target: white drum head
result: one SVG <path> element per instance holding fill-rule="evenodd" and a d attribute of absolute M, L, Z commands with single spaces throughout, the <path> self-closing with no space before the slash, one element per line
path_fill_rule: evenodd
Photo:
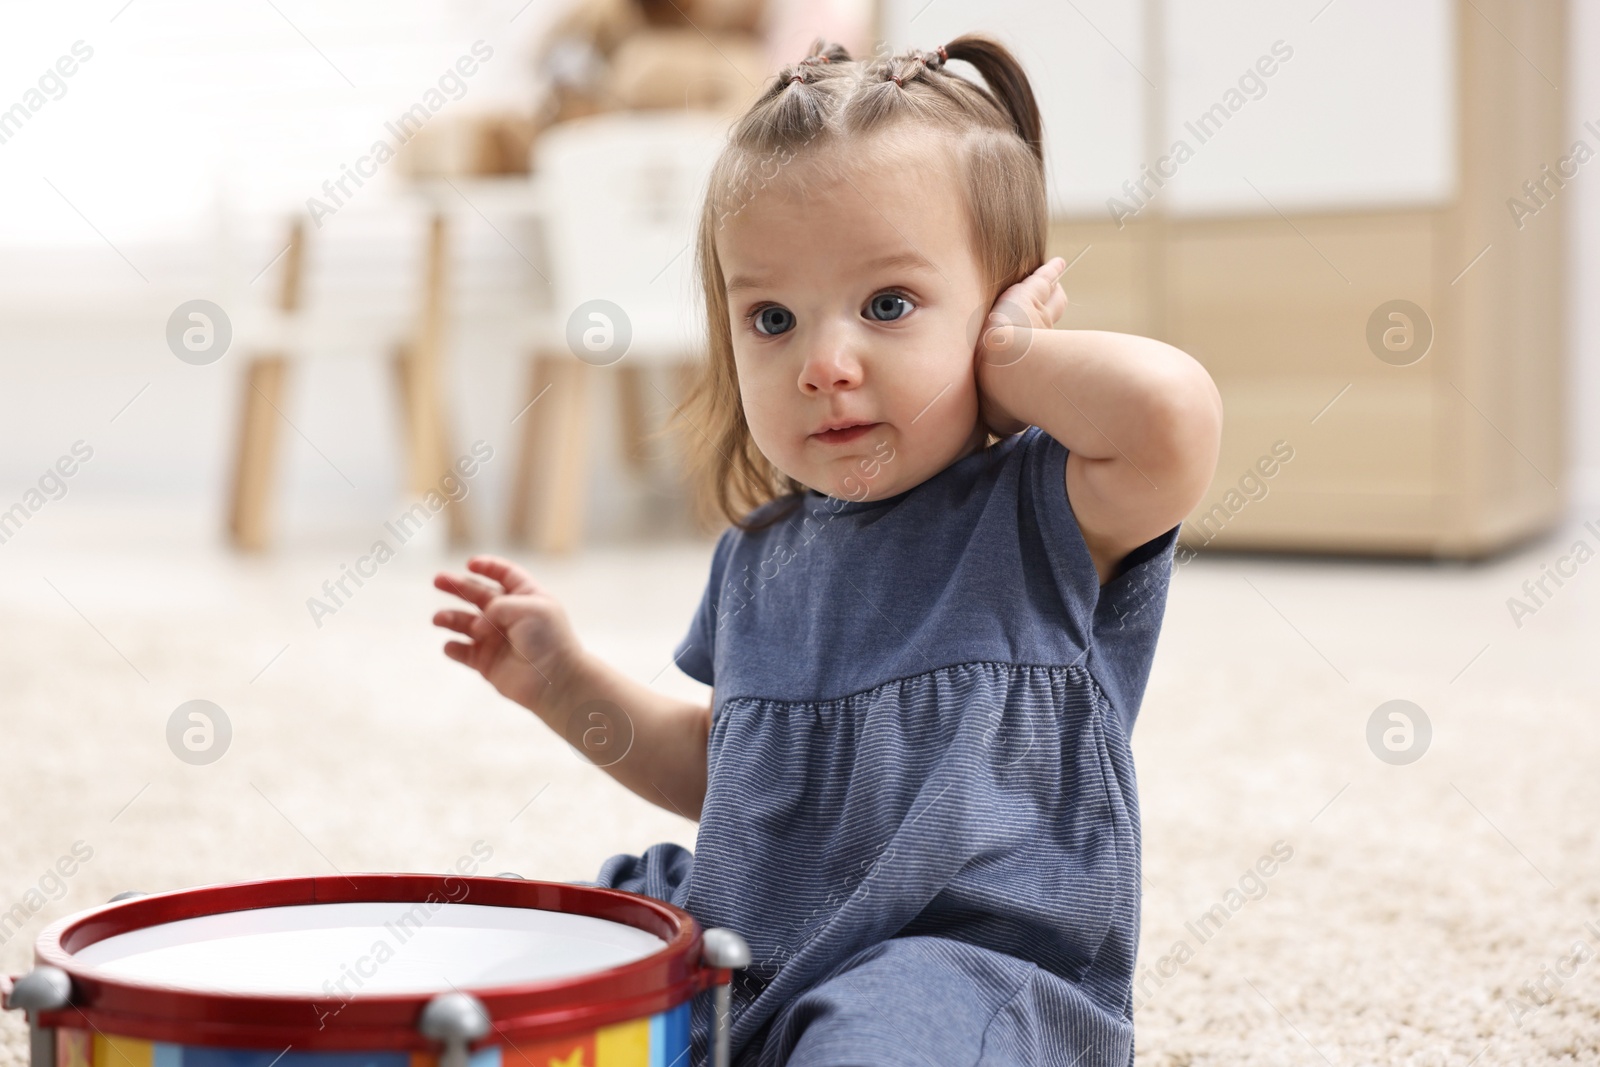
<path fill-rule="evenodd" d="M 628 925 L 566 912 L 467 904 L 362 902 L 270 907 L 189 918 L 115 935 L 80 949 L 73 958 L 105 976 L 138 983 L 222 993 L 349 999 L 370 994 L 424 994 L 580 977 L 650 956 L 667 946 L 661 937 Z"/>

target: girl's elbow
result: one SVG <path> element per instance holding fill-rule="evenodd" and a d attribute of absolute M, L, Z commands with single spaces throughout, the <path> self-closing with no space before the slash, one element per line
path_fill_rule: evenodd
<path fill-rule="evenodd" d="M 1165 391 L 1158 420 L 1163 432 L 1156 436 L 1160 442 L 1156 467 L 1166 474 L 1164 482 L 1173 494 L 1192 506 L 1208 489 L 1214 477 L 1220 451 L 1223 420 L 1223 408 L 1219 392 L 1211 378 L 1198 363 L 1192 363 L 1194 370 L 1178 373 L 1175 383 Z"/>
<path fill-rule="evenodd" d="M 1159 403 L 1160 423 L 1166 431 L 1164 443 L 1172 456 L 1210 456 L 1213 463 L 1220 448 L 1224 411 L 1219 389 L 1205 368 L 1191 357 L 1175 349 L 1182 357 L 1164 384 Z"/>

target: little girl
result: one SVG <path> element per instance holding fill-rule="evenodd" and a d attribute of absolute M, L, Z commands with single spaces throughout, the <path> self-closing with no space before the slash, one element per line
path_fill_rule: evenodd
<path fill-rule="evenodd" d="M 716 543 L 707 587 L 675 662 L 714 691 L 703 704 L 665 697 L 584 652 L 558 604 L 518 566 L 485 556 L 434 583 L 479 609 L 440 611 L 434 622 L 468 637 L 444 648 L 576 744 L 600 727 L 628 732 L 626 754 L 595 761 L 644 798 L 700 821 L 694 853 L 669 842 L 607 860 L 594 883 L 658 897 L 749 940 L 753 964 L 735 976 L 731 1040 L 735 1063 L 762 1067 L 844 1065 L 1124 1067 L 1133 1061 L 1132 979 L 1140 919 L 1140 828 L 1129 737 L 1152 665 L 1179 524 L 1211 483 L 1223 411 L 1212 379 L 1184 352 L 1141 336 L 1051 328 L 1065 309 L 1062 259 L 1044 260 L 1047 213 L 1039 114 L 1025 72 L 1002 44 L 974 34 L 934 50 L 860 61 L 819 40 L 805 59 L 783 70 L 735 127 L 712 173 L 697 240 L 711 358 L 685 418 L 731 525 Z M 704 1063 L 711 1008 L 702 997 L 691 1022 L 695 1063 Z M 971 64 L 987 87 L 948 68 L 953 59 Z"/>

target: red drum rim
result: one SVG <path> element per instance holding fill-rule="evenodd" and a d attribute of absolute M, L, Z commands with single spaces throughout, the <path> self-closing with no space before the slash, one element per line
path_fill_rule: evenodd
<path fill-rule="evenodd" d="M 703 964 L 701 927 L 689 912 L 657 899 L 612 889 L 521 879 L 390 873 L 295 877 L 197 887 L 126 899 L 58 920 L 41 933 L 35 945 L 35 962 L 59 967 L 73 980 L 71 1003 L 63 1009 L 40 1013 L 40 1026 L 85 1029 L 145 1040 L 228 1047 L 291 1047 L 304 1050 L 429 1050 L 435 1045 L 417 1032 L 418 1018 L 434 993 L 373 994 L 342 1001 L 303 996 L 208 992 L 112 977 L 78 961 L 74 952 L 112 936 L 182 919 L 269 907 L 352 902 L 425 903 L 431 894 L 451 902 L 574 913 L 628 925 L 659 936 L 668 944 L 649 956 L 591 974 L 532 983 L 463 988 L 483 1003 L 494 1026 L 474 1047 L 547 1038 L 644 1017 L 676 1007 L 711 986 L 730 982 L 732 971 Z"/>

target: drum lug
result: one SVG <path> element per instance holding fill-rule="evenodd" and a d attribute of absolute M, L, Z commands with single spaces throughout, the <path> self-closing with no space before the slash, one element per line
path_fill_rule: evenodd
<path fill-rule="evenodd" d="M 16 981 L 6 1001 L 7 1008 L 26 1012 L 30 1033 L 30 1067 L 56 1067 L 56 1033 L 54 1028 L 42 1027 L 39 1022 L 38 1012 L 60 1010 L 68 1005 L 72 991 L 71 979 L 63 970 L 49 965 L 41 965 Z"/>
<path fill-rule="evenodd" d="M 735 931 L 727 928 L 711 928 L 704 931 L 702 939 L 702 958 L 706 966 L 725 969 L 741 969 L 750 965 L 751 955 L 747 941 Z M 730 1067 L 730 1038 L 731 984 L 719 984 L 713 991 L 715 1014 L 714 1045 L 712 1059 L 712 1067 Z"/>
<path fill-rule="evenodd" d="M 140 891 L 124 891 L 115 895 L 109 899 L 108 903 L 114 903 L 129 899 L 141 897 L 148 895 L 147 893 Z"/>
<path fill-rule="evenodd" d="M 469 1043 L 487 1035 L 492 1025 L 486 1009 L 482 1002 L 469 994 L 454 992 L 436 995 L 424 1008 L 418 1023 L 418 1029 L 425 1037 L 442 1043 L 443 1047 L 438 1060 L 438 1067 L 467 1067 Z"/>

